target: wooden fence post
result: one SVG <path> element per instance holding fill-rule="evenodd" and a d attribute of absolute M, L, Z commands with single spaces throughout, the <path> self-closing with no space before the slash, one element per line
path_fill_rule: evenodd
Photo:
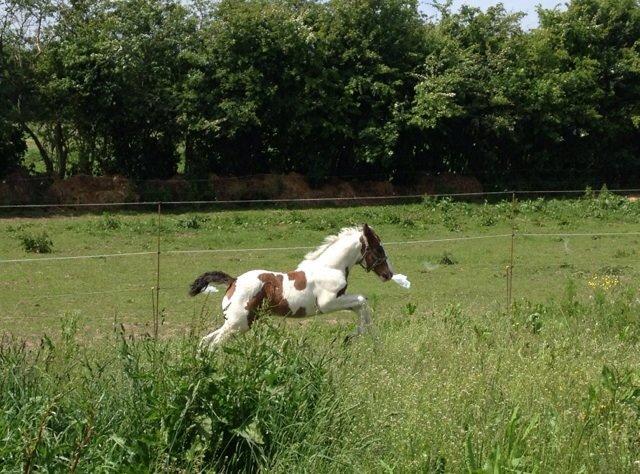
<path fill-rule="evenodd" d="M 154 333 L 154 340 L 158 341 L 159 324 L 160 312 L 159 308 L 160 286 L 160 267 L 161 245 L 161 213 L 162 211 L 161 202 L 157 202 L 157 243 L 156 266 L 156 274 L 155 297 L 154 320 L 154 325 L 153 329 Z"/>
<path fill-rule="evenodd" d="M 510 257 L 507 275 L 507 309 L 510 314 L 512 309 L 513 287 L 513 279 L 514 257 L 515 238 L 516 232 L 515 219 L 515 215 L 516 197 L 515 192 L 512 192 L 511 226 L 512 228 L 511 236 L 510 253 Z"/>

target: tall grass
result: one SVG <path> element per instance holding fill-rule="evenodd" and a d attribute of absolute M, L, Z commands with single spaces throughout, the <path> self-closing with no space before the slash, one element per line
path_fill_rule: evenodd
<path fill-rule="evenodd" d="M 579 299 L 570 288 L 562 299 L 541 304 L 521 300 L 512 312 L 475 313 L 458 305 L 434 312 L 423 308 L 391 318 L 378 318 L 377 339 L 362 339 L 349 362 L 350 371 L 340 385 L 342 398 L 361 401 L 360 413 L 344 444 L 366 439 L 371 447 L 359 461 L 359 469 L 368 472 L 459 472 L 482 473 L 511 472 L 630 472 L 640 468 L 640 378 L 638 344 L 640 333 L 640 303 L 627 288 L 610 289 L 605 296 Z"/>
<path fill-rule="evenodd" d="M 545 304 L 519 301 L 511 313 L 475 314 L 457 304 L 436 313 L 412 306 L 394 317 L 380 315 L 373 335 L 357 339 L 346 347 L 330 342 L 339 329 L 313 324 L 294 330 L 264 322 L 210 354 L 197 354 L 195 338 L 184 336 L 167 342 L 129 336 L 120 328 L 109 342 L 95 343 L 79 342 L 75 320 L 68 318 L 56 342 L 46 337 L 35 347 L 5 338 L 0 350 L 0 453 L 3 471 L 35 471 L 194 472 L 212 471 L 326 472 L 628 472 L 640 468 L 640 386 L 637 345 L 640 340 L 639 301 L 628 288 L 595 289 L 593 298 L 579 299 L 570 284 L 563 299 Z"/>
<path fill-rule="evenodd" d="M 250 337 L 237 339 L 217 352 L 197 355 L 193 339 L 155 342 L 147 338 L 132 338 L 119 330 L 116 340 L 99 348 L 78 344 L 74 320 L 65 324 L 59 343 L 45 338 L 37 348 L 5 339 L 0 350 L 0 454 L 3 470 L 28 472 L 41 471 L 176 471 L 193 472 L 205 470 L 250 471 L 272 467 L 286 459 L 286 465 L 330 460 L 338 448 L 334 441 L 348 425 L 352 413 L 334 398 L 335 382 L 329 370 L 329 359 L 315 350 L 302 338 L 261 323 Z"/>

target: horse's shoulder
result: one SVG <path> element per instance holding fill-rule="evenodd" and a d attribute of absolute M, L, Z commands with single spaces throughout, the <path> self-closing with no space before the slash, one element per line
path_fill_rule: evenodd
<path fill-rule="evenodd" d="M 339 270 L 327 267 L 319 267 L 308 272 L 307 279 L 316 287 L 331 292 L 335 292 L 344 286 L 346 282 L 345 274 Z"/>

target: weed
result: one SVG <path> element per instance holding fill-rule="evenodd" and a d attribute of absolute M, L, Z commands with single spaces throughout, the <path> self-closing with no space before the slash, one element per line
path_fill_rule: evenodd
<path fill-rule="evenodd" d="M 462 308 L 460 304 L 447 306 L 443 311 L 443 318 L 444 322 L 452 327 L 458 331 L 462 331 L 469 322 L 468 317 L 463 313 Z"/>
<path fill-rule="evenodd" d="M 32 253 L 51 253 L 53 250 L 53 243 L 46 231 L 43 231 L 39 234 L 22 234 L 19 239 L 23 248 L 25 252 Z"/>
<path fill-rule="evenodd" d="M 541 315 L 537 311 L 529 315 L 526 322 L 528 326 L 533 334 L 537 334 L 541 331 L 542 327 Z"/>
<path fill-rule="evenodd" d="M 26 223 L 19 223 L 21 224 L 13 225 L 8 225 L 5 229 L 7 233 L 13 234 L 23 232 L 28 229 L 34 226 L 32 225 L 34 224 Z"/>
<path fill-rule="evenodd" d="M 452 232 L 460 232 L 462 229 L 457 217 L 451 213 L 446 212 L 442 214 L 442 223 L 446 229 Z"/>
<path fill-rule="evenodd" d="M 101 218 L 99 226 L 102 230 L 116 230 L 122 228 L 122 222 L 118 217 L 108 213 L 104 213 Z"/>
<path fill-rule="evenodd" d="M 177 227 L 183 229 L 197 229 L 201 228 L 204 223 L 208 222 L 209 219 L 205 216 L 194 215 L 185 217 L 178 219 L 177 223 Z"/>
<path fill-rule="evenodd" d="M 331 440 L 348 429 L 352 409 L 336 409 L 334 380 L 328 369 L 328 359 L 310 348 L 304 339 L 286 334 L 268 324 L 257 324 L 251 337 L 230 343 L 214 353 L 196 357 L 194 340 L 155 342 L 147 338 L 138 339 L 119 331 L 117 338 L 101 351 L 75 343 L 76 319 L 65 323 L 64 336 L 58 345 L 43 345 L 33 353 L 22 344 L 3 344 L 0 354 L 0 407 L 10 423 L 3 425 L 3 442 L 0 447 L 4 468 L 11 471 L 36 467 L 44 471 L 76 469 L 86 472 L 108 468 L 117 471 L 182 471 L 227 470 L 253 472 L 260 468 L 267 469 L 277 458 L 302 459 L 319 452 L 328 457 L 336 449 Z M 318 436 L 324 432 L 333 436 Z"/>
<path fill-rule="evenodd" d="M 575 316 L 579 310 L 579 302 L 577 299 L 577 286 L 575 280 L 571 279 L 568 279 L 565 285 L 564 296 L 562 300 L 561 306 L 564 314 L 569 317 Z"/>
<path fill-rule="evenodd" d="M 458 262 L 451 253 L 447 252 L 443 252 L 445 253 L 438 259 L 438 263 L 441 265 L 448 265 L 446 266 L 452 265 L 456 265 Z"/>
<path fill-rule="evenodd" d="M 611 276 L 620 277 L 625 273 L 626 267 L 618 265 L 612 266 L 609 265 L 602 267 L 598 270 L 597 274 L 600 276 Z"/>
<path fill-rule="evenodd" d="M 403 227 L 415 227 L 416 225 L 415 221 L 409 217 L 403 217 L 396 214 L 389 214 L 387 217 L 387 221 L 391 224 Z"/>
<path fill-rule="evenodd" d="M 494 442 L 494 445 L 483 463 L 478 453 L 475 452 L 471 432 L 467 432 L 466 445 L 467 465 L 469 473 L 478 474 L 504 472 L 534 472 L 534 467 L 531 454 L 534 448 L 529 441 L 539 424 L 539 416 L 533 416 L 528 420 L 524 421 L 518 407 L 511 412 L 509 420 L 506 424 L 502 437 Z"/>
<path fill-rule="evenodd" d="M 595 275 L 587 281 L 588 286 L 594 290 L 601 290 L 605 292 L 609 291 L 615 288 L 620 285 L 620 279 L 616 274 L 606 274 L 600 275 Z"/>
<path fill-rule="evenodd" d="M 403 312 L 408 316 L 412 316 L 416 313 L 417 306 L 416 304 L 412 302 L 407 302 L 409 303 L 406 303 L 403 309 Z"/>
<path fill-rule="evenodd" d="M 480 208 L 479 220 L 479 224 L 484 227 L 488 227 L 497 225 L 498 220 L 494 206 L 490 206 L 486 203 Z"/>
<path fill-rule="evenodd" d="M 617 258 L 629 258 L 633 256 L 635 256 L 636 252 L 635 249 L 617 249 L 612 257 Z"/>

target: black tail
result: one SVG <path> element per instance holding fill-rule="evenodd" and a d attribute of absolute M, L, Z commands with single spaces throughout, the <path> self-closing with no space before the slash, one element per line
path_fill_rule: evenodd
<path fill-rule="evenodd" d="M 211 283 L 224 284 L 230 285 L 237 279 L 223 272 L 217 271 L 212 272 L 207 272 L 199 276 L 191 285 L 189 292 L 189 296 L 194 296 L 200 293 Z"/>

